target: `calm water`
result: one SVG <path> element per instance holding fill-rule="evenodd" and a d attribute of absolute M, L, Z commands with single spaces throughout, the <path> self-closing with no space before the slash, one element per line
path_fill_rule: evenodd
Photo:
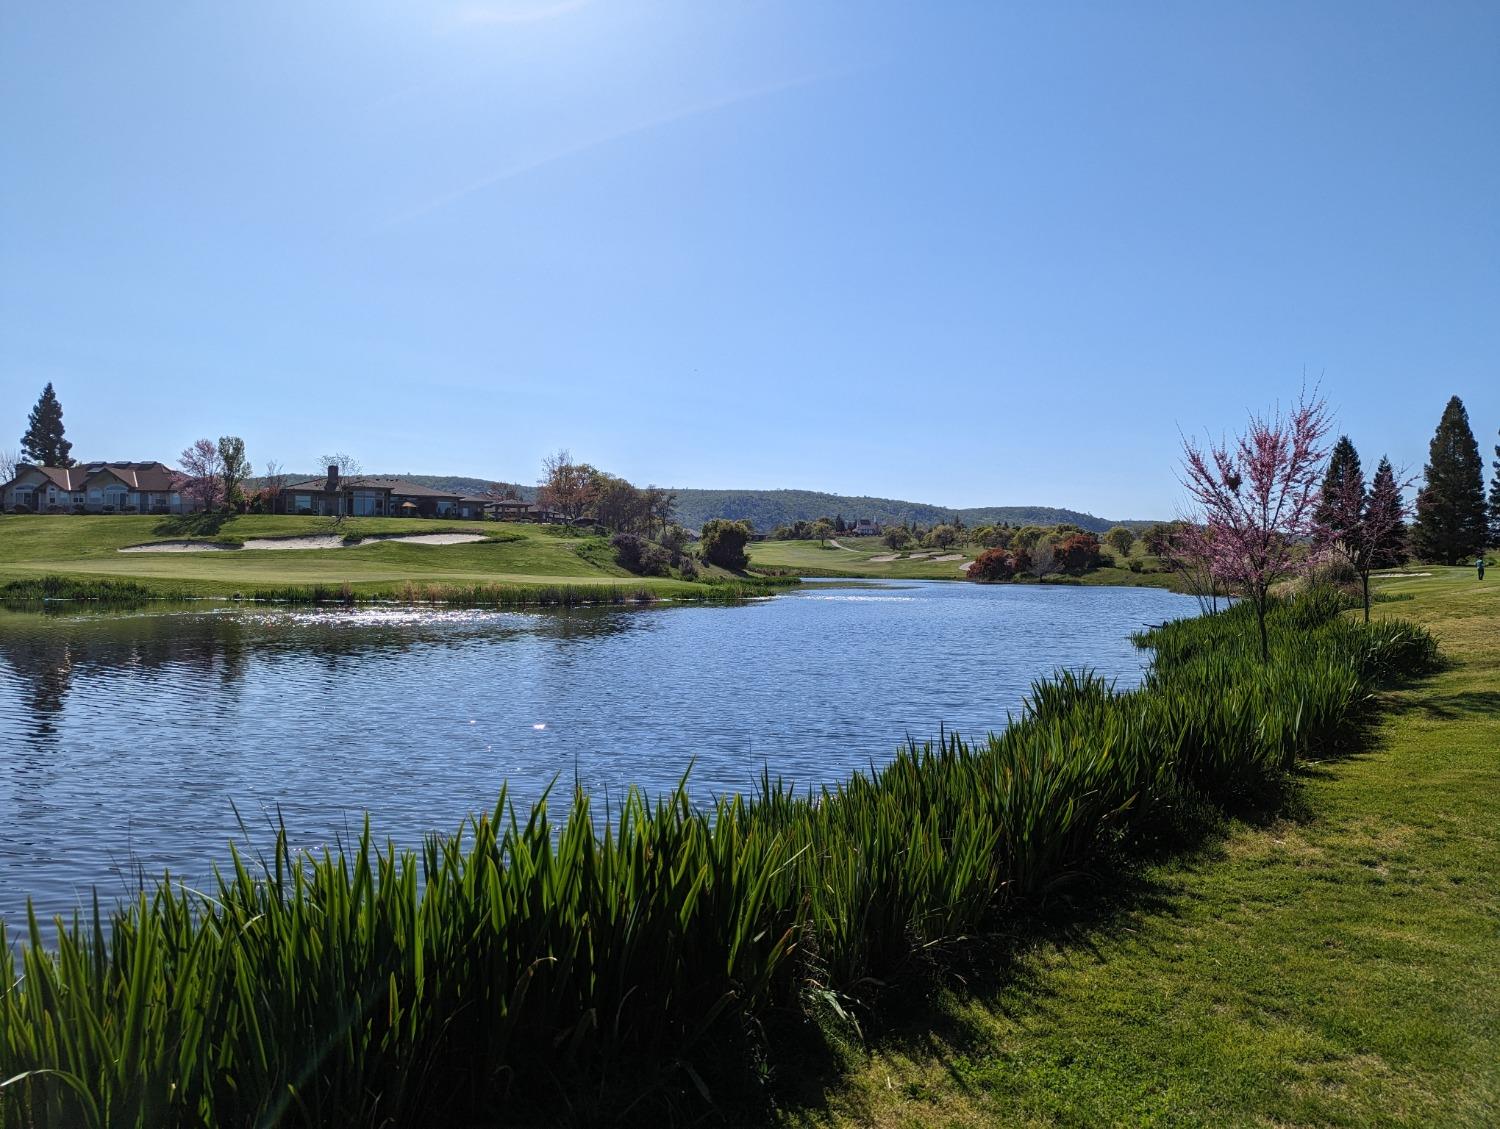
<path fill-rule="evenodd" d="M 691 761 L 696 794 L 749 789 L 763 768 L 806 785 L 834 781 L 888 758 L 904 736 L 933 736 L 942 724 L 974 737 L 1002 727 L 1033 679 L 1060 667 L 1090 666 L 1127 684 L 1139 678 L 1144 659 L 1127 638 L 1142 625 L 1196 612 L 1193 600 L 1161 591 L 908 582 L 850 588 L 812 583 L 791 595 L 739 606 L 516 612 L 411 610 L 310 611 L 179 608 L 124 613 L 0 614 L 0 917 L 17 922 L 29 894 L 46 914 L 69 910 L 97 884 L 103 898 L 128 893 L 139 871 L 200 879 L 239 833 L 233 805 L 257 833 L 279 809 L 297 846 L 317 846 L 356 828 L 368 808 L 378 834 L 408 844 L 492 805 L 502 782 L 529 799 L 558 773 L 603 795 L 636 783 L 654 792 L 672 787 Z"/>

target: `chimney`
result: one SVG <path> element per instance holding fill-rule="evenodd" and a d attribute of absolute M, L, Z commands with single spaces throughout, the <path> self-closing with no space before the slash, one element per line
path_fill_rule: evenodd
<path fill-rule="evenodd" d="M 330 493 L 338 491 L 339 486 L 339 469 L 337 465 L 329 465 L 327 473 L 327 481 L 325 485 L 325 490 Z"/>

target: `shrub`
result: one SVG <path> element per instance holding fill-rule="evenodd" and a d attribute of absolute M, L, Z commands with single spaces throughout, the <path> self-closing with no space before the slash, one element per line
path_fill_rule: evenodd
<path fill-rule="evenodd" d="M 923 539 L 923 548 L 947 549 L 958 543 L 959 537 L 959 531 L 953 524 L 938 524 Z"/>
<path fill-rule="evenodd" d="M 1079 532 L 1069 534 L 1054 544 L 1054 561 L 1058 569 L 1067 572 L 1076 573 L 1100 566 L 1099 542 L 1095 536 L 1089 533 Z"/>
<path fill-rule="evenodd" d="M 992 548 L 981 552 L 968 569 L 967 576 L 970 580 L 982 582 L 1002 581 L 1012 579 L 1016 571 L 1015 561 L 1010 551 L 1002 548 Z"/>
<path fill-rule="evenodd" d="M 643 549 L 646 542 L 635 534 L 621 533 L 615 535 L 611 540 L 611 545 L 614 549 L 616 562 L 622 567 L 633 573 L 639 573 L 640 569 Z"/>
<path fill-rule="evenodd" d="M 1012 533 L 1011 546 L 1031 551 L 1047 531 L 1036 525 L 1027 525 L 1019 528 Z"/>
<path fill-rule="evenodd" d="M 747 522 L 713 519 L 703 526 L 701 537 L 701 555 L 706 562 L 733 571 L 742 571 L 750 564 L 745 548 L 753 532 Z"/>
<path fill-rule="evenodd" d="M 895 526 L 886 529 L 882 535 L 882 543 L 891 550 L 902 550 L 908 548 L 915 542 L 911 534 L 905 527 Z"/>
<path fill-rule="evenodd" d="M 1013 532 L 1008 526 L 983 526 L 971 531 L 969 538 L 971 544 L 987 548 L 1009 548 Z"/>
<path fill-rule="evenodd" d="M 663 548 L 635 534 L 620 533 L 613 536 L 610 543 L 614 549 L 616 562 L 634 574 L 648 576 L 659 576 L 668 574 L 670 563 L 670 554 Z"/>
<path fill-rule="evenodd" d="M 1104 536 L 1103 541 L 1110 546 L 1118 557 L 1123 558 L 1128 557 L 1136 539 L 1135 534 L 1129 528 L 1117 525 L 1109 530 Z"/>

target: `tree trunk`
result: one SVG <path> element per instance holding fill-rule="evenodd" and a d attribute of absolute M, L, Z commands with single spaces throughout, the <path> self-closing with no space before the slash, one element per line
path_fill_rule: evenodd
<path fill-rule="evenodd" d="M 1371 606 L 1370 599 L 1369 574 L 1368 571 L 1363 571 L 1361 574 L 1363 589 L 1364 622 L 1368 624 L 1370 620 L 1370 610 Z"/>
<path fill-rule="evenodd" d="M 1258 594 L 1256 598 L 1256 604 L 1262 663 L 1269 664 L 1269 649 L 1266 619 L 1267 610 L 1266 605 L 1266 595 Z"/>

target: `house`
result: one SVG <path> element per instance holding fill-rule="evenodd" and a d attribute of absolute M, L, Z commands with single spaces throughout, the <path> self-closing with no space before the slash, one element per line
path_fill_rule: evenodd
<path fill-rule="evenodd" d="M 486 502 L 485 509 L 488 515 L 496 520 L 507 521 L 541 521 L 542 511 L 536 504 L 518 499 L 491 499 Z"/>
<path fill-rule="evenodd" d="M 330 466 L 325 477 L 289 483 L 281 489 L 275 508 L 278 513 L 329 516 L 411 516 L 479 519 L 483 517 L 488 499 L 429 488 L 397 478 L 376 476 L 343 476 L 336 466 Z"/>
<path fill-rule="evenodd" d="M 80 463 L 67 468 L 18 465 L 15 478 L 0 487 L 0 505 L 7 509 L 23 508 L 41 512 L 139 513 L 184 513 L 196 508 L 191 499 L 180 490 L 178 475 L 161 462 L 99 462 Z"/>
<path fill-rule="evenodd" d="M 880 524 L 870 519 L 859 519 L 856 524 L 846 532 L 855 536 L 879 536 L 883 530 Z"/>

